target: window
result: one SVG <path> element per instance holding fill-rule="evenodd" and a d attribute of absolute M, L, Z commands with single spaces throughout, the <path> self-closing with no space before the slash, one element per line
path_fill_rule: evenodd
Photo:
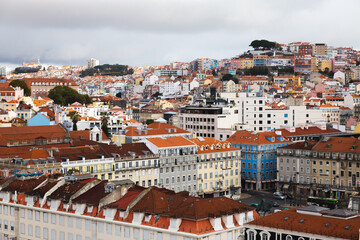
<path fill-rule="evenodd" d="M 80 235 L 76 235 L 76 240 L 82 240 L 82 236 Z"/>
<path fill-rule="evenodd" d="M 133 233 L 134 240 L 135 239 L 139 239 L 139 234 L 140 236 L 139 232 L 139 229 L 138 228 L 134 228 Z"/>
<path fill-rule="evenodd" d="M 56 240 L 56 230 L 51 230 L 51 240 Z"/>
<path fill-rule="evenodd" d="M 106 224 L 106 230 L 107 234 L 111 234 L 110 235 L 112 234 L 112 225 L 110 224 Z"/>
<path fill-rule="evenodd" d="M 126 238 L 130 238 L 130 228 L 128 227 L 124 227 L 124 235 Z"/>
<path fill-rule="evenodd" d="M 48 239 L 48 229 L 47 228 L 43 228 L 43 237 L 44 239 Z"/>
<path fill-rule="evenodd" d="M 65 234 L 62 230 L 60 233 L 60 240 L 65 240 Z"/>
<path fill-rule="evenodd" d="M 40 238 L 40 228 L 41 227 L 37 226 L 35 228 L 35 236 L 39 238 Z"/>
<path fill-rule="evenodd" d="M 163 236 L 162 233 L 158 232 L 157 232 L 156 236 L 157 236 L 156 240 L 163 240 Z"/>
<path fill-rule="evenodd" d="M 104 229 L 104 227 L 102 222 L 98 222 L 98 232 L 103 233 L 104 231 L 103 227 Z"/>
<path fill-rule="evenodd" d="M 52 224 L 56 224 L 56 215 L 55 214 L 51 214 L 51 222 Z"/>
<path fill-rule="evenodd" d="M 72 233 L 68 233 L 68 240 L 73 240 L 73 234 Z"/>
<path fill-rule="evenodd" d="M 48 213 L 45 213 L 44 211 L 43 216 L 43 222 L 47 223 L 48 221 Z"/>
<path fill-rule="evenodd" d="M 28 210 L 28 219 L 31 219 L 32 220 L 33 216 L 32 218 L 33 212 L 32 210 Z M 5 213 L 5 207 L 8 207 L 6 205 L 4 208 L 4 212 L 6 215 L 7 213 L 8 212 Z M 7 209 L 8 208 L 6 208 L 6 209 Z"/>
<path fill-rule="evenodd" d="M 73 218 L 72 217 L 68 217 L 68 227 L 73 227 Z"/>
<path fill-rule="evenodd" d="M 59 224 L 62 226 L 64 226 L 64 216 L 60 215 L 62 216 L 59 216 Z"/>
<path fill-rule="evenodd" d="M 293 239 L 292 236 L 288 235 L 286 236 L 286 240 L 292 240 Z"/>
<path fill-rule="evenodd" d="M 20 226 L 20 232 L 21 234 L 25 234 L 25 224 L 21 223 Z"/>
<path fill-rule="evenodd" d="M 20 216 L 21 218 L 25 218 L 25 209 L 20 209 Z"/>
<path fill-rule="evenodd" d="M 32 225 L 29 224 L 28 227 L 28 235 L 31 236 L 33 235 L 33 229 Z"/>
<path fill-rule="evenodd" d="M 255 240 L 255 232 L 253 231 L 249 231 L 248 229 L 247 236 L 247 240 Z"/>
<path fill-rule="evenodd" d="M 116 225 L 115 228 L 115 235 L 117 236 L 121 236 L 121 226 Z"/>
<path fill-rule="evenodd" d="M 82 221 L 81 219 L 77 218 L 76 221 L 76 227 L 79 229 L 81 229 Z"/>
<path fill-rule="evenodd" d="M 90 220 L 85 220 L 85 228 L 86 230 L 90 230 L 91 229 L 90 226 Z"/>

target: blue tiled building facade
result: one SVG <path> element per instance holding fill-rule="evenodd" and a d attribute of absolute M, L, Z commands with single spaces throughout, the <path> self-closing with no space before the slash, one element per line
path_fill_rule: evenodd
<path fill-rule="evenodd" d="M 277 157 L 276 153 L 277 147 L 285 146 L 292 142 L 280 136 L 274 136 L 274 132 L 268 132 L 252 134 L 248 131 L 239 131 L 228 139 L 233 147 L 241 149 L 241 165 L 242 187 L 245 189 L 252 189 L 256 190 L 267 189 L 275 189 L 276 170 L 277 162 Z"/>

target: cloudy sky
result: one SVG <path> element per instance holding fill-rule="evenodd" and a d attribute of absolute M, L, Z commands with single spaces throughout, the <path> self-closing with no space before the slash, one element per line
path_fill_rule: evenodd
<path fill-rule="evenodd" d="M 134 65 L 158 65 L 167 64 L 173 61 L 190 61 L 199 57 L 208 57 L 220 59 L 232 57 L 248 49 L 250 42 L 255 39 L 266 39 L 284 43 L 296 41 L 324 42 L 332 46 L 350 46 L 360 49 L 360 32 L 358 25 L 360 18 L 360 0 L 304 0 L 300 1 L 288 0 L 126 0 L 63 0 L 59 1 L 47 0 L 0 0 L 0 64 L 20 64 L 24 61 L 33 61 L 40 57 L 42 63 L 83 65 L 90 56 L 99 59 L 101 63 L 114 63 Z"/>

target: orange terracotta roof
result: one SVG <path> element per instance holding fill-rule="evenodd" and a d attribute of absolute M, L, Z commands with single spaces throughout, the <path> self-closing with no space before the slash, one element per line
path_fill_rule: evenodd
<path fill-rule="evenodd" d="M 320 235 L 327 237 L 331 237 L 343 239 L 359 239 L 360 217 L 358 216 L 353 218 L 347 219 L 336 218 L 332 217 L 316 216 L 314 215 L 297 213 L 295 208 L 291 209 L 277 212 L 255 220 L 251 222 L 247 223 L 247 225 L 252 225 L 273 228 L 286 230 L 296 232 L 300 232 L 304 233 Z M 345 228 L 349 225 L 348 229 Z"/>
<path fill-rule="evenodd" d="M 311 135 L 318 134 L 331 133 L 342 132 L 336 129 L 328 128 L 327 128 L 324 130 L 316 126 L 306 126 L 304 127 L 298 127 L 294 128 L 294 131 L 289 131 L 289 130 L 284 128 L 275 130 L 277 131 L 281 131 L 281 135 L 285 137 L 290 136 L 294 136 Z"/>
<path fill-rule="evenodd" d="M 154 122 L 154 123 L 147 125 L 146 129 L 141 131 L 138 129 L 134 127 L 129 127 L 125 128 L 125 135 L 128 136 L 140 136 L 159 135 L 179 134 L 184 133 L 189 133 L 191 132 L 185 130 L 166 123 Z"/>
<path fill-rule="evenodd" d="M 196 146 L 195 143 L 194 143 L 187 139 L 181 136 L 174 136 L 176 137 L 158 138 L 147 138 L 147 142 L 148 141 L 153 144 L 159 148 L 175 147 L 182 146 Z"/>
<path fill-rule="evenodd" d="M 256 132 L 244 130 L 240 131 L 238 131 L 228 138 L 227 141 L 228 141 L 234 144 L 255 144 L 253 145 L 272 144 L 281 143 L 292 142 L 289 140 L 285 137 L 281 135 L 277 135 L 275 131 L 261 132 Z"/>
<path fill-rule="evenodd" d="M 196 138 L 188 139 L 191 141 L 195 143 L 198 147 L 198 153 L 202 153 L 219 152 L 230 151 L 239 150 L 238 148 L 232 147 L 228 141 L 220 141 L 213 138 L 208 138 L 210 137 L 206 138 Z"/>

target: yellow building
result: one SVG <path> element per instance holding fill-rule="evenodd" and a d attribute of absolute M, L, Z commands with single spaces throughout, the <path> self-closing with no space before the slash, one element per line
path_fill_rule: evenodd
<path fill-rule="evenodd" d="M 16 100 L 11 100 L 13 101 L 6 102 L 4 105 L 4 110 L 7 111 L 15 111 L 18 104 L 18 101 Z"/>
<path fill-rule="evenodd" d="M 326 71 L 324 70 L 328 69 L 328 71 L 332 71 L 332 61 L 330 60 L 320 60 L 318 65 L 318 69 L 321 71 Z"/>
<path fill-rule="evenodd" d="M 225 141 L 219 141 L 213 138 L 195 138 L 190 140 L 194 142 L 197 146 L 198 164 L 198 190 L 200 195 L 210 195 L 216 197 L 222 192 L 226 195 L 235 195 L 240 194 L 235 189 L 241 189 L 241 179 L 240 174 L 241 166 L 241 150 L 231 146 L 229 142 Z M 236 192 L 231 192 L 230 188 L 234 189 Z"/>
<path fill-rule="evenodd" d="M 245 59 L 241 59 L 240 64 L 240 68 L 243 69 L 249 68 L 253 68 L 254 64 L 254 63 L 253 59 L 251 59 L 243 58 Z"/>
<path fill-rule="evenodd" d="M 311 57 L 311 71 L 318 71 L 317 62 L 317 61 L 316 57 Z"/>

